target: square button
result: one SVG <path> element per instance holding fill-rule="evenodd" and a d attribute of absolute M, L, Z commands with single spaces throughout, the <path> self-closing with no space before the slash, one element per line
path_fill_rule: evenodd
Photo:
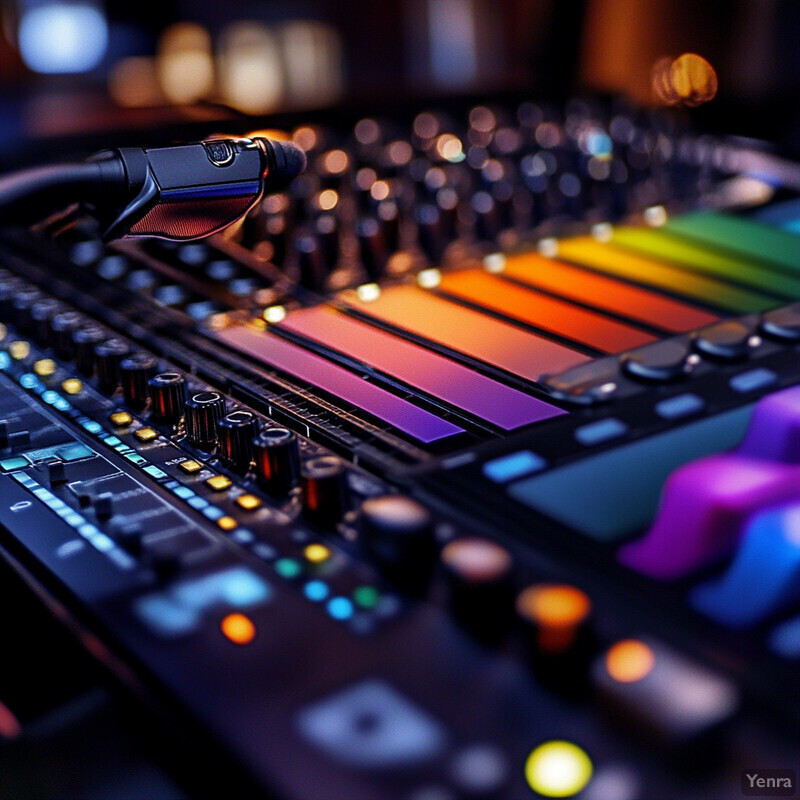
<path fill-rule="evenodd" d="M 233 517 L 229 516 L 222 516 L 217 520 L 217 524 L 221 529 L 225 531 L 229 531 L 233 530 L 237 527 L 238 523 Z"/>
<path fill-rule="evenodd" d="M 144 427 L 139 429 L 134 432 L 135 437 L 143 442 L 147 442 L 151 441 L 156 438 L 158 435 L 157 431 L 153 429 L 148 427 Z"/>
<path fill-rule="evenodd" d="M 222 491 L 227 489 L 232 485 L 232 481 L 224 475 L 216 475 L 207 479 L 205 482 L 207 486 L 215 491 Z"/>
<path fill-rule="evenodd" d="M 236 503 L 243 509 L 249 511 L 256 510 L 262 505 L 262 501 L 257 496 L 250 494 L 245 494 L 240 496 L 236 499 Z"/>
<path fill-rule="evenodd" d="M 204 467 L 201 463 L 194 460 L 187 460 L 178 464 L 178 467 L 183 471 L 190 474 L 200 471 Z"/>
<path fill-rule="evenodd" d="M 132 416 L 126 411 L 118 411 L 120 412 L 115 412 L 110 415 L 110 421 L 117 427 L 125 427 L 131 424 L 132 420 Z"/>

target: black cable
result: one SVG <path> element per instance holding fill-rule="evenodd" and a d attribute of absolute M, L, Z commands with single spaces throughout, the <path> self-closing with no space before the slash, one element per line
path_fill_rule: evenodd
<path fill-rule="evenodd" d="M 131 236 L 154 236 L 173 239 L 195 239 L 220 230 L 243 216 L 264 194 L 281 190 L 306 167 L 305 153 L 291 143 L 255 137 L 251 139 L 220 139 L 163 148 L 121 148 L 100 153 L 81 163 L 41 166 L 0 177 L 0 224 L 33 222 L 76 202 L 84 204 L 100 221 L 107 239 Z"/>

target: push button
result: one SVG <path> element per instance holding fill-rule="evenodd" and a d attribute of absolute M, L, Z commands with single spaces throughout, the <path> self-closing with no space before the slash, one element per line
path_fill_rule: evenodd
<path fill-rule="evenodd" d="M 622 367 L 626 374 L 640 381 L 662 383 L 674 381 L 684 377 L 690 373 L 692 368 L 689 358 L 689 351 L 686 342 L 671 340 L 666 340 L 654 344 L 639 348 L 622 357 Z"/>
<path fill-rule="evenodd" d="M 742 360 L 747 357 L 749 348 L 748 341 L 752 333 L 752 329 L 739 321 L 729 320 L 708 328 L 697 335 L 693 342 L 695 349 L 705 356 L 715 360 L 724 361 L 735 361 Z"/>

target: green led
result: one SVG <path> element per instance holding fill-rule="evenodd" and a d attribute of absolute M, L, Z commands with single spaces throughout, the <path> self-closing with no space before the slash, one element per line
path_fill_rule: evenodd
<path fill-rule="evenodd" d="M 380 594 L 376 587 L 366 585 L 356 588 L 353 592 L 353 599 L 356 604 L 362 608 L 367 609 L 373 609 L 378 603 L 380 599 Z"/>
<path fill-rule="evenodd" d="M 302 566 L 297 560 L 289 558 L 282 558 L 275 562 L 275 569 L 278 574 L 285 578 L 289 579 L 294 578 L 301 574 L 302 570 Z"/>

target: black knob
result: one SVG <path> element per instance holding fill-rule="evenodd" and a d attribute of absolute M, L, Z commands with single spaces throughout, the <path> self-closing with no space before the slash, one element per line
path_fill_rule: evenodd
<path fill-rule="evenodd" d="M 313 236 L 303 236 L 296 240 L 295 245 L 298 255 L 300 274 L 300 283 L 307 289 L 314 292 L 321 293 L 325 291 L 328 269 L 324 253 L 317 239 Z"/>
<path fill-rule="evenodd" d="M 119 364 L 119 375 L 126 403 L 132 408 L 143 408 L 146 404 L 149 395 L 148 386 L 148 381 L 157 371 L 157 362 L 155 358 L 147 353 L 139 352 L 124 357 Z"/>
<path fill-rule="evenodd" d="M 18 292 L 13 299 L 13 313 L 12 317 L 19 331 L 25 334 L 31 334 L 33 329 L 33 322 L 31 314 L 32 305 L 44 299 L 44 295 L 38 289 L 32 288 L 26 288 Z"/>
<path fill-rule="evenodd" d="M 75 350 L 75 357 L 78 369 L 85 375 L 92 375 L 94 371 L 96 362 L 95 353 L 96 346 L 108 338 L 108 332 L 100 326 L 94 323 L 87 323 L 73 332 L 72 337 Z"/>
<path fill-rule="evenodd" d="M 496 208 L 495 202 L 490 193 L 484 191 L 480 191 L 475 193 L 471 201 L 471 206 L 475 216 L 475 232 L 476 236 L 479 240 L 490 241 L 495 239 L 499 231 L 500 225 L 499 215 Z"/>
<path fill-rule="evenodd" d="M 290 430 L 283 428 L 269 428 L 260 432 L 253 441 L 256 469 L 256 476 L 260 484 L 274 495 L 281 495 L 286 493 L 297 484 L 300 472 L 299 448 L 296 435 Z"/>
<path fill-rule="evenodd" d="M 0 283 L 0 319 L 8 322 L 12 322 L 14 317 L 14 300 L 17 294 L 28 286 L 21 280 L 12 276 L 3 279 Z"/>
<path fill-rule="evenodd" d="M 127 342 L 119 338 L 112 338 L 96 345 L 95 351 L 96 372 L 99 386 L 103 392 L 112 393 L 116 390 L 120 383 L 120 373 L 119 366 L 124 357 L 129 354 L 130 348 Z"/>
<path fill-rule="evenodd" d="M 379 280 L 384 271 L 389 253 L 384 235 L 378 222 L 373 218 L 367 218 L 359 221 L 356 228 L 359 245 L 360 258 L 363 266 L 369 278 L 373 281 Z"/>
<path fill-rule="evenodd" d="M 389 577 L 409 585 L 422 584 L 428 579 L 434 559 L 435 551 L 432 516 L 426 508 L 411 498 L 401 495 L 385 495 L 367 499 L 361 506 L 360 526 L 361 542 L 366 552 L 370 554 Z"/>
<path fill-rule="evenodd" d="M 170 424 L 178 424 L 183 412 L 185 393 L 185 378 L 178 373 L 170 372 L 164 372 L 156 375 L 149 379 L 148 384 L 149 393 L 152 403 L 151 411 L 154 419 Z"/>
<path fill-rule="evenodd" d="M 55 315 L 65 310 L 64 306 L 57 300 L 53 298 L 45 298 L 33 304 L 30 311 L 32 322 L 32 334 L 35 339 L 40 345 L 47 346 L 51 344 L 50 331 L 50 322 Z"/>
<path fill-rule="evenodd" d="M 237 409 L 221 417 L 218 423 L 218 454 L 222 461 L 232 469 L 242 472 L 246 472 L 252 460 L 253 448 L 253 440 L 258 431 L 258 419 L 253 412 L 243 409 Z"/>
<path fill-rule="evenodd" d="M 200 391 L 190 393 L 185 405 L 185 427 L 188 439 L 193 445 L 202 449 L 209 450 L 215 446 L 217 438 L 217 426 L 225 411 L 225 399 L 221 393 L 214 391 Z"/>
<path fill-rule="evenodd" d="M 302 489 L 305 513 L 313 521 L 322 526 L 332 528 L 341 520 L 348 507 L 346 469 L 342 460 L 334 456 L 321 456 L 307 461 L 303 466 L 301 475 Z"/>
<path fill-rule="evenodd" d="M 441 550 L 441 560 L 448 583 L 450 604 L 456 617 L 474 632 L 484 637 L 495 637 L 502 633 L 510 620 L 514 597 L 512 578 L 512 557 L 505 548 L 491 540 L 473 537 L 451 541 Z"/>
<path fill-rule="evenodd" d="M 73 340 L 73 335 L 86 321 L 81 313 L 69 310 L 55 314 L 49 321 L 49 334 L 50 342 L 57 356 L 65 360 L 70 360 L 75 357 L 75 344 Z"/>
<path fill-rule="evenodd" d="M 440 211 L 434 204 L 426 203 L 418 206 L 415 210 L 414 215 L 417 226 L 419 245 L 431 264 L 441 264 L 443 254 L 447 244 Z"/>

